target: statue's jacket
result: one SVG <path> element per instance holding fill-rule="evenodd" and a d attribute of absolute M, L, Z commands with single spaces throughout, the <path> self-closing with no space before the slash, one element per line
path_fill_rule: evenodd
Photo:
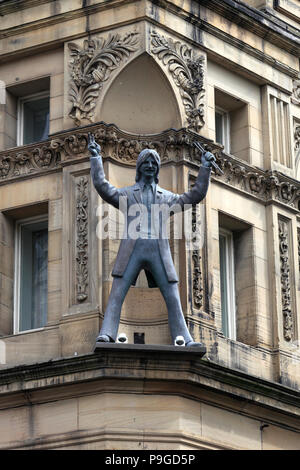
<path fill-rule="evenodd" d="M 129 227 L 131 222 L 136 218 L 136 214 L 131 215 L 130 206 L 142 204 L 142 197 L 140 185 L 137 183 L 131 186 L 121 188 L 117 188 L 108 182 L 105 176 L 101 155 L 97 157 L 91 157 L 91 175 L 96 190 L 103 200 L 118 209 L 120 208 L 121 197 L 127 202 L 126 207 L 127 227 Z M 167 205 L 170 207 L 179 207 L 182 211 L 186 205 L 190 206 L 199 203 L 206 195 L 208 189 L 211 169 L 207 167 L 201 166 L 195 183 L 191 190 L 181 195 L 163 189 L 156 185 L 156 192 L 154 196 L 154 203 L 158 205 Z M 124 273 L 137 240 L 128 236 L 122 238 L 114 267 L 111 275 L 117 277 L 122 277 Z M 172 258 L 168 238 L 162 238 L 158 237 L 158 244 L 161 257 L 167 276 L 169 282 L 178 282 L 178 279 Z M 160 213 L 159 223 L 160 227 L 160 233 L 164 233 L 162 225 L 166 222 Z M 149 279 L 147 274 L 148 283 Z"/>

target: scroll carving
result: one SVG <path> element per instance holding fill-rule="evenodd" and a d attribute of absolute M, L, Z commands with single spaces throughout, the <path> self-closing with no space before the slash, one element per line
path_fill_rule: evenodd
<path fill-rule="evenodd" d="M 282 220 L 279 220 L 279 239 L 280 259 L 281 281 L 281 295 L 282 303 L 283 325 L 283 331 L 284 337 L 286 341 L 291 341 L 293 338 L 293 319 L 292 310 L 291 287 L 290 271 L 289 252 L 289 237 L 288 226 L 286 222 Z"/>
<path fill-rule="evenodd" d="M 152 38 L 152 51 L 164 64 L 168 66 L 168 70 L 172 77 L 175 83 L 179 88 L 187 118 L 188 128 L 197 132 L 204 126 L 204 119 L 204 68 L 205 60 L 204 56 L 193 57 L 192 49 L 183 44 L 178 41 L 168 40 L 158 34 L 154 30 L 151 34 Z"/>
<path fill-rule="evenodd" d="M 68 43 L 71 55 L 70 68 L 70 73 L 71 79 L 69 93 L 69 99 L 72 103 L 72 108 L 69 115 L 75 122 L 79 126 L 84 118 L 92 123 L 94 116 L 94 110 L 99 94 L 104 82 L 107 81 L 111 74 L 121 63 L 124 59 L 129 57 L 131 53 L 137 50 L 137 42 L 138 44 L 137 32 L 127 33 L 122 39 L 119 34 L 110 35 L 107 39 L 89 39 L 84 41 L 82 49 L 75 43 Z"/>
<path fill-rule="evenodd" d="M 89 182 L 87 176 L 81 176 L 76 184 L 76 233 L 77 237 L 76 242 L 76 298 L 78 302 L 84 302 L 88 297 L 88 199 L 88 194 Z"/>

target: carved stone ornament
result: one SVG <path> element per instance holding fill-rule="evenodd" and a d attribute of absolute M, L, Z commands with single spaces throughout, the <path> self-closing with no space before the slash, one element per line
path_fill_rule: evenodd
<path fill-rule="evenodd" d="M 204 71 L 205 57 L 200 55 L 196 57 L 193 56 L 192 49 L 183 44 L 178 41 L 175 42 L 171 39 L 166 39 L 153 30 L 151 34 L 152 53 L 156 55 L 167 67 L 175 83 L 179 88 L 186 114 L 188 123 L 188 128 L 197 132 L 203 127 L 204 123 Z"/>
<path fill-rule="evenodd" d="M 283 325 L 283 331 L 284 337 L 286 341 L 291 341 L 293 338 L 293 317 L 292 312 L 291 289 L 290 271 L 289 256 L 289 239 L 288 226 L 286 222 L 282 220 L 279 220 L 279 239 L 280 259 L 281 281 L 281 295 L 282 303 Z"/>
<path fill-rule="evenodd" d="M 300 125 L 299 123 L 295 123 L 294 130 L 294 149 L 296 157 L 297 157 L 297 155 L 300 150 Z"/>
<path fill-rule="evenodd" d="M 81 176 L 76 184 L 76 298 L 78 302 L 84 302 L 88 297 L 88 205 L 89 197 L 88 199 L 89 182 L 87 176 Z"/>
<path fill-rule="evenodd" d="M 201 309 L 203 306 L 203 289 L 202 284 L 203 284 L 201 268 L 201 258 L 200 251 L 201 250 L 197 249 L 192 251 L 192 275 L 193 297 L 193 304 L 196 309 Z M 196 232 L 195 231 L 197 212 L 196 206 L 193 206 L 192 211 L 192 232 Z"/>
<path fill-rule="evenodd" d="M 293 104 L 300 105 L 300 80 L 295 80 L 293 83 L 293 88 L 291 100 Z"/>
<path fill-rule="evenodd" d="M 137 42 L 138 44 L 137 32 L 133 32 L 126 34 L 123 38 L 118 34 L 111 35 L 106 39 L 88 39 L 83 42 L 83 49 L 73 42 L 68 44 L 71 56 L 70 65 L 70 78 L 69 98 L 72 103 L 72 108 L 69 115 L 79 127 L 84 119 L 92 122 L 94 117 L 94 110 L 99 94 L 104 82 L 109 78 L 112 72 L 121 64 L 123 60 L 129 57 L 131 53 L 137 50 Z"/>
<path fill-rule="evenodd" d="M 87 147 L 88 132 L 94 133 L 97 143 L 101 144 L 101 151 L 104 159 L 108 158 L 129 166 L 135 166 L 138 154 L 145 148 L 153 148 L 160 154 L 162 164 L 171 161 L 186 161 L 195 167 L 199 167 L 199 159 L 200 155 L 193 144 L 195 140 L 199 141 L 204 148 L 211 151 L 215 154 L 218 165 L 223 170 L 224 174 L 220 176 L 212 172 L 212 179 L 220 183 L 234 188 L 240 192 L 244 192 L 265 203 L 274 200 L 289 207 L 295 211 L 300 209 L 300 181 L 276 171 L 265 171 L 254 166 L 231 155 L 223 153 L 220 146 L 186 128 L 178 130 L 170 129 L 156 135 L 136 135 L 120 130 L 117 126 L 101 122 L 92 126 L 82 127 L 77 130 L 65 131 L 55 136 L 52 140 L 10 149 L 0 152 L 0 185 L 18 178 L 38 176 L 43 173 L 60 170 L 62 166 L 81 159 L 89 160 L 89 153 Z"/>
<path fill-rule="evenodd" d="M 222 176 L 216 176 L 216 179 L 249 193 L 265 201 L 272 200 L 276 200 L 289 206 L 299 210 L 298 206 L 300 199 L 300 185 L 298 181 L 274 170 L 263 171 L 239 160 L 231 156 L 225 155 L 219 152 L 215 153 L 217 163 L 224 173 Z"/>
<path fill-rule="evenodd" d="M 59 163 L 59 156 L 51 146 L 50 141 L 37 144 L 28 145 L 21 147 L 11 149 L 0 153 L 0 179 L 7 179 L 24 176 L 31 174 L 37 173 L 41 171 L 53 168 Z"/>

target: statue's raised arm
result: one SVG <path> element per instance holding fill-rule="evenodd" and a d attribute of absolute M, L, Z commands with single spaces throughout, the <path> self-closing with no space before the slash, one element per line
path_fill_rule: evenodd
<path fill-rule="evenodd" d="M 90 157 L 91 167 L 91 174 L 94 186 L 100 196 L 103 200 L 117 208 L 119 207 L 119 190 L 115 187 L 109 183 L 105 176 L 101 154 L 101 148 L 99 144 L 95 141 L 94 135 L 89 133 L 88 136 L 88 149 L 91 155 Z"/>
<path fill-rule="evenodd" d="M 182 194 L 169 193 L 168 202 L 169 206 L 181 208 L 183 210 L 190 207 L 190 205 L 194 205 L 199 203 L 205 198 L 209 186 L 211 170 L 211 166 L 217 167 L 221 173 L 221 171 L 217 165 L 215 156 L 210 152 L 202 148 L 200 149 L 197 147 L 201 154 L 201 158 L 197 157 L 201 160 L 201 165 L 193 188 L 186 192 Z"/>

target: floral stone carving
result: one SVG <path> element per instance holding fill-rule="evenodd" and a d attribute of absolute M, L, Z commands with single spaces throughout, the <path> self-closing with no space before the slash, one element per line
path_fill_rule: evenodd
<path fill-rule="evenodd" d="M 281 281 L 282 315 L 283 313 L 283 329 L 284 337 L 286 341 L 291 341 L 293 338 L 293 320 L 292 311 L 291 288 L 290 272 L 289 253 L 289 238 L 288 225 L 284 220 L 279 220 L 279 241 L 280 259 Z"/>
<path fill-rule="evenodd" d="M 99 94 L 104 82 L 109 78 L 113 70 L 117 68 L 125 58 L 129 57 L 131 53 L 137 50 L 137 42 L 138 44 L 137 32 L 127 33 L 123 38 L 118 34 L 111 35 L 106 39 L 89 39 L 84 41 L 83 48 L 74 43 L 68 43 L 71 55 L 70 68 L 70 73 L 71 79 L 69 93 L 69 98 L 72 103 L 72 108 L 69 115 L 75 122 L 77 126 L 81 125 L 82 120 L 85 119 L 91 122 L 93 121 L 94 111 Z"/>
<path fill-rule="evenodd" d="M 86 300 L 88 296 L 88 199 L 89 201 L 88 194 L 89 184 L 87 176 L 81 176 L 76 185 L 77 194 L 76 201 L 76 231 L 77 235 L 76 248 L 76 298 L 78 302 L 82 302 Z"/>
<path fill-rule="evenodd" d="M 175 83 L 179 88 L 186 114 L 188 123 L 188 128 L 197 132 L 203 127 L 204 123 L 204 102 L 203 102 L 205 90 L 204 89 L 204 71 L 205 57 L 200 55 L 197 57 L 193 57 L 192 49 L 183 44 L 178 41 L 175 42 L 170 39 L 168 40 L 158 34 L 154 30 L 151 34 L 152 38 L 152 51 L 164 64 L 168 66 L 168 70 L 172 77 Z"/>

